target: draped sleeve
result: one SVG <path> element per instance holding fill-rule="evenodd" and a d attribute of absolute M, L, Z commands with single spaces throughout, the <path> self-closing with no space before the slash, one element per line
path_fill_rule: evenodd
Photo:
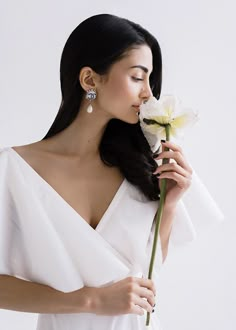
<path fill-rule="evenodd" d="M 31 248 L 34 252 L 34 246 L 29 246 L 24 231 L 27 230 L 27 226 L 24 222 L 25 218 L 20 213 L 18 202 L 21 203 L 20 207 L 23 211 L 33 206 L 28 203 L 24 193 L 26 190 L 23 182 L 16 180 L 17 173 L 12 166 L 12 163 L 7 152 L 8 148 L 0 148 L 0 275 L 8 275 L 29 281 L 34 279 L 32 274 L 33 270 L 32 263 L 27 252 Z M 32 230 L 30 235 L 33 235 Z M 34 217 L 31 218 L 33 222 Z"/>
<path fill-rule="evenodd" d="M 170 236 L 170 243 L 175 246 L 179 246 L 193 241 L 197 238 L 198 234 L 200 234 L 204 231 L 213 226 L 219 224 L 224 221 L 224 215 L 221 210 L 200 178 L 191 165 L 193 170 L 192 181 L 190 186 L 181 199 L 177 204 L 176 211 L 174 219 Z"/>
<path fill-rule="evenodd" d="M 6 274 L 45 284 L 64 291 L 70 291 L 86 285 L 99 286 L 127 276 L 135 264 L 141 265 L 145 268 L 152 244 L 152 235 L 154 230 L 153 219 L 158 207 L 158 201 L 147 201 L 137 188 L 125 181 L 99 225 L 96 232 L 28 165 L 10 148 L 0 149 L 0 274 Z M 194 170 L 190 187 L 178 202 L 170 236 L 170 243 L 178 246 L 195 240 L 198 234 L 210 225 L 222 221 L 224 217 L 221 211 Z M 157 259 L 161 261 L 161 249 Z M 97 276 L 93 276 L 94 272 L 90 269 L 94 269 Z M 145 249 L 148 241 L 147 255 Z M 86 248 L 89 243 L 90 249 Z"/>
<path fill-rule="evenodd" d="M 11 192 L 9 178 L 10 180 L 9 165 L 8 158 L 6 153 L 0 147 L 0 274 L 9 275 L 16 275 L 18 267 L 17 264 L 19 261 L 19 256 L 21 249 L 22 245 L 20 233 L 19 225 L 15 216 L 14 211 L 14 205 Z"/>
<path fill-rule="evenodd" d="M 47 285 L 65 292 L 76 290 L 85 286 L 100 286 L 126 276 L 130 271 L 128 262 L 113 248 L 76 213 L 33 169 L 10 148 L 1 148 L 0 153 L 0 269 L 0 274 L 9 275 L 23 279 Z"/>
<path fill-rule="evenodd" d="M 189 160 L 188 162 L 193 171 L 191 184 L 187 191 L 183 195 L 177 204 L 169 241 L 171 246 L 176 247 L 185 245 L 196 240 L 198 236 L 206 230 L 216 225 L 221 223 L 225 220 L 225 216 L 205 185 L 204 184 Z M 153 137 L 152 145 L 156 144 L 154 148 L 155 152 L 163 152 L 163 147 L 160 140 L 156 140 L 156 137 Z M 156 160 L 158 166 L 162 165 L 162 159 Z M 178 144 L 179 143 L 178 139 L 172 137 L 173 142 Z M 189 157 L 185 151 L 185 157 Z M 173 162 L 172 158 L 169 162 Z"/>

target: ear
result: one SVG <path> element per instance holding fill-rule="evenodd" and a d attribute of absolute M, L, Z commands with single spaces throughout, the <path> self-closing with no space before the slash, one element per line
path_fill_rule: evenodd
<path fill-rule="evenodd" d="M 90 89 L 91 88 L 97 89 L 97 88 L 99 81 L 99 75 L 89 67 L 83 67 L 80 71 L 79 76 L 79 80 L 82 88 L 86 91 Z"/>

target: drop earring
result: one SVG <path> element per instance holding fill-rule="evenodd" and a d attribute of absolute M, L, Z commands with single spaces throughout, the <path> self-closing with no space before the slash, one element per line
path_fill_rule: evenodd
<path fill-rule="evenodd" d="M 87 98 L 90 102 L 89 106 L 87 107 L 87 111 L 88 113 L 92 113 L 93 112 L 93 108 L 91 102 L 92 100 L 96 99 L 97 95 L 96 90 L 92 88 L 88 90 L 86 94 L 86 100 Z"/>

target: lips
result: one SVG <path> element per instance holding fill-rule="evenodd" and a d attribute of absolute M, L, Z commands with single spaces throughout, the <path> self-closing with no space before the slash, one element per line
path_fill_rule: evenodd
<path fill-rule="evenodd" d="M 137 109 L 139 112 L 140 110 L 140 106 L 138 105 L 133 105 L 133 107 Z"/>
<path fill-rule="evenodd" d="M 140 112 L 140 107 L 138 106 L 133 106 L 133 108 L 135 108 L 136 115 L 139 116 Z"/>

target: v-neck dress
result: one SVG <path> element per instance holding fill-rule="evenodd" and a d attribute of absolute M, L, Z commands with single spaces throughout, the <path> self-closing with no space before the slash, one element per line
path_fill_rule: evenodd
<path fill-rule="evenodd" d="M 53 189 L 12 147 L 0 148 L 0 273 L 13 276 L 30 281 L 46 285 L 63 292 L 72 292 L 85 286 L 94 287 L 107 286 L 129 276 L 147 277 L 155 226 L 153 219 L 157 210 L 159 202 L 148 200 L 140 190 L 126 179 L 122 182 L 110 204 L 101 219 L 95 230 Z M 37 330 L 145 330 L 146 313 L 142 316 L 131 314 L 127 314 L 115 316 L 99 315 L 91 313 L 79 313 L 75 314 L 38 314 Z M 204 202 L 211 200 L 211 207 L 206 207 L 202 214 L 208 221 L 223 220 L 223 215 L 195 173 L 195 181 L 193 194 L 187 202 L 180 201 L 173 224 L 170 238 L 170 242 L 176 246 L 193 241 L 196 237 L 196 229 L 201 227 L 189 209 L 199 209 L 199 197 L 196 207 L 192 198 L 196 198 L 200 184 L 201 192 L 205 189 Z M 158 240 L 153 279 L 157 285 L 163 261 L 159 235 Z M 150 330 L 161 330 L 161 326 L 157 308 L 151 315 Z"/>

